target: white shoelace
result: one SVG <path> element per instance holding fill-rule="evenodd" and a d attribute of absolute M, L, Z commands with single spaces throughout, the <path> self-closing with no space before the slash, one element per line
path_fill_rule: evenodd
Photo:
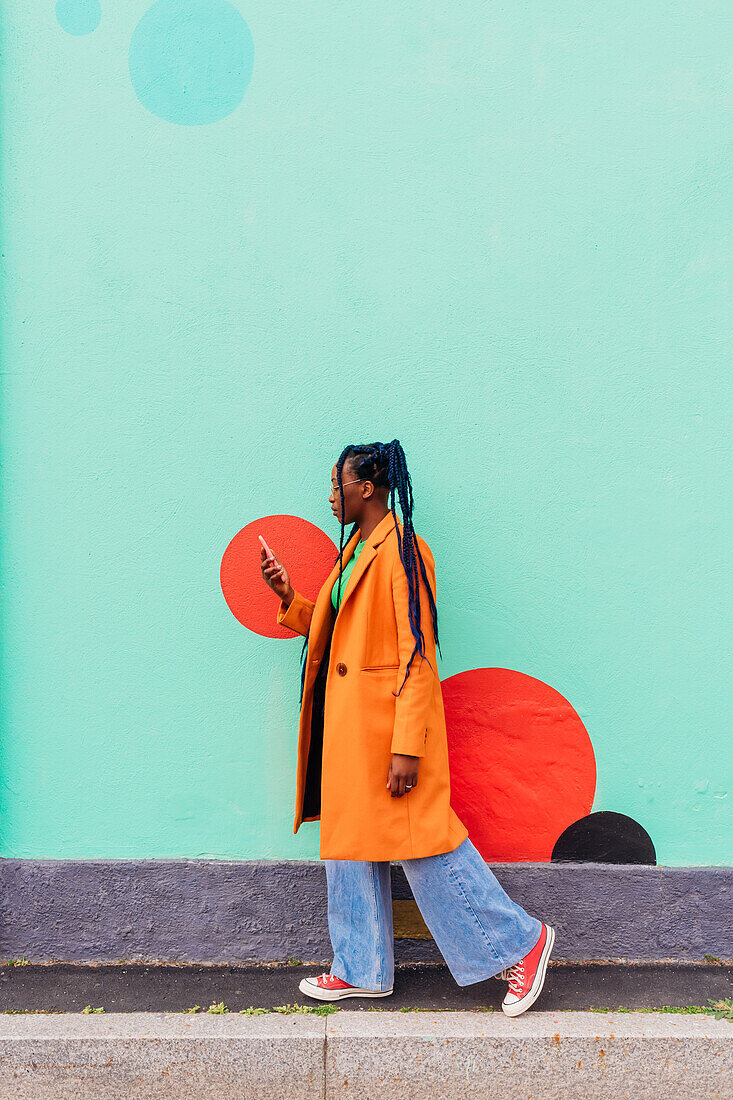
<path fill-rule="evenodd" d="M 523 962 L 519 962 L 505 971 L 502 971 L 502 976 L 505 976 L 509 984 L 510 991 L 516 995 L 523 989 L 524 977 L 524 969 Z"/>

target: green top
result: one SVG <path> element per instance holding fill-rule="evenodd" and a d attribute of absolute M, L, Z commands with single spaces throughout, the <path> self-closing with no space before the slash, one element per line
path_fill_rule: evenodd
<path fill-rule="evenodd" d="M 365 544 L 365 540 L 359 540 L 355 548 L 354 553 L 351 558 L 343 568 L 341 579 L 341 600 L 343 598 L 347 582 L 355 563 Z M 332 589 L 332 602 L 334 609 L 338 611 L 340 604 L 337 599 L 339 580 L 337 576 Z"/>

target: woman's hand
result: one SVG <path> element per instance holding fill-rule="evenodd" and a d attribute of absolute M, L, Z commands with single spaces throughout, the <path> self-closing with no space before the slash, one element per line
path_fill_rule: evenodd
<path fill-rule="evenodd" d="M 269 556 L 261 546 L 261 570 L 263 578 L 270 588 L 289 606 L 293 593 L 288 574 L 283 565 L 279 563 L 274 556 Z"/>
<path fill-rule="evenodd" d="M 391 797 L 400 797 L 406 793 L 406 787 L 416 787 L 418 780 L 418 769 L 419 757 L 400 754 L 392 754 L 388 775 L 387 788 L 391 788 Z"/>

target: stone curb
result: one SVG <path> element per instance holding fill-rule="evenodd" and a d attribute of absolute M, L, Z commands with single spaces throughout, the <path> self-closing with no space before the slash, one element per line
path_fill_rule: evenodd
<path fill-rule="evenodd" d="M 0 1100 L 175 1100 L 205 1092 L 219 1100 L 296 1100 L 440 1098 L 446 1100 L 499 1095 L 506 1100 L 578 1100 L 632 1097 L 636 1100 L 731 1100 L 733 1096 L 733 1023 L 708 1016 L 653 1013 L 544 1012 L 533 1010 L 512 1021 L 499 1012 L 370 1012 L 366 1010 L 325 1016 L 269 1013 L 261 1016 L 153 1013 L 0 1016 Z"/>

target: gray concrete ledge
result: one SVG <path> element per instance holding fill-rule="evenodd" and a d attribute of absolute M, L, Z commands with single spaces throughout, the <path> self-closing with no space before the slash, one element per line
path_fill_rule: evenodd
<path fill-rule="evenodd" d="M 580 1100 L 630 1097 L 634 1100 L 729 1100 L 733 1095 L 733 1024 L 707 1016 L 652 1014 L 529 1011 L 513 1021 L 496 1012 L 338 1012 L 328 1017 L 271 1014 L 259 1017 L 129 1013 L 101 1016 L 0 1016 L 0 1100 L 175 1100 L 205 1092 L 219 1100 L 338 1098 L 396 1100 L 500 1096 L 505 1100 Z"/>
<path fill-rule="evenodd" d="M 24 957 L 32 961 L 111 962 L 122 961 L 220 963 L 287 961 L 291 956 L 312 963 L 330 963 L 332 953 L 327 924 L 325 865 L 320 861 L 132 860 L 24 860 L 0 859 L 0 959 Z M 667 867 L 594 863 L 490 864 L 505 891 L 528 911 L 555 926 L 557 938 L 553 958 L 558 961 L 702 961 L 705 954 L 733 961 L 733 867 Z M 442 962 L 442 958 L 433 939 L 396 939 L 396 962 Z M 392 894 L 395 899 L 411 899 L 409 886 L 399 863 L 392 864 Z"/>

